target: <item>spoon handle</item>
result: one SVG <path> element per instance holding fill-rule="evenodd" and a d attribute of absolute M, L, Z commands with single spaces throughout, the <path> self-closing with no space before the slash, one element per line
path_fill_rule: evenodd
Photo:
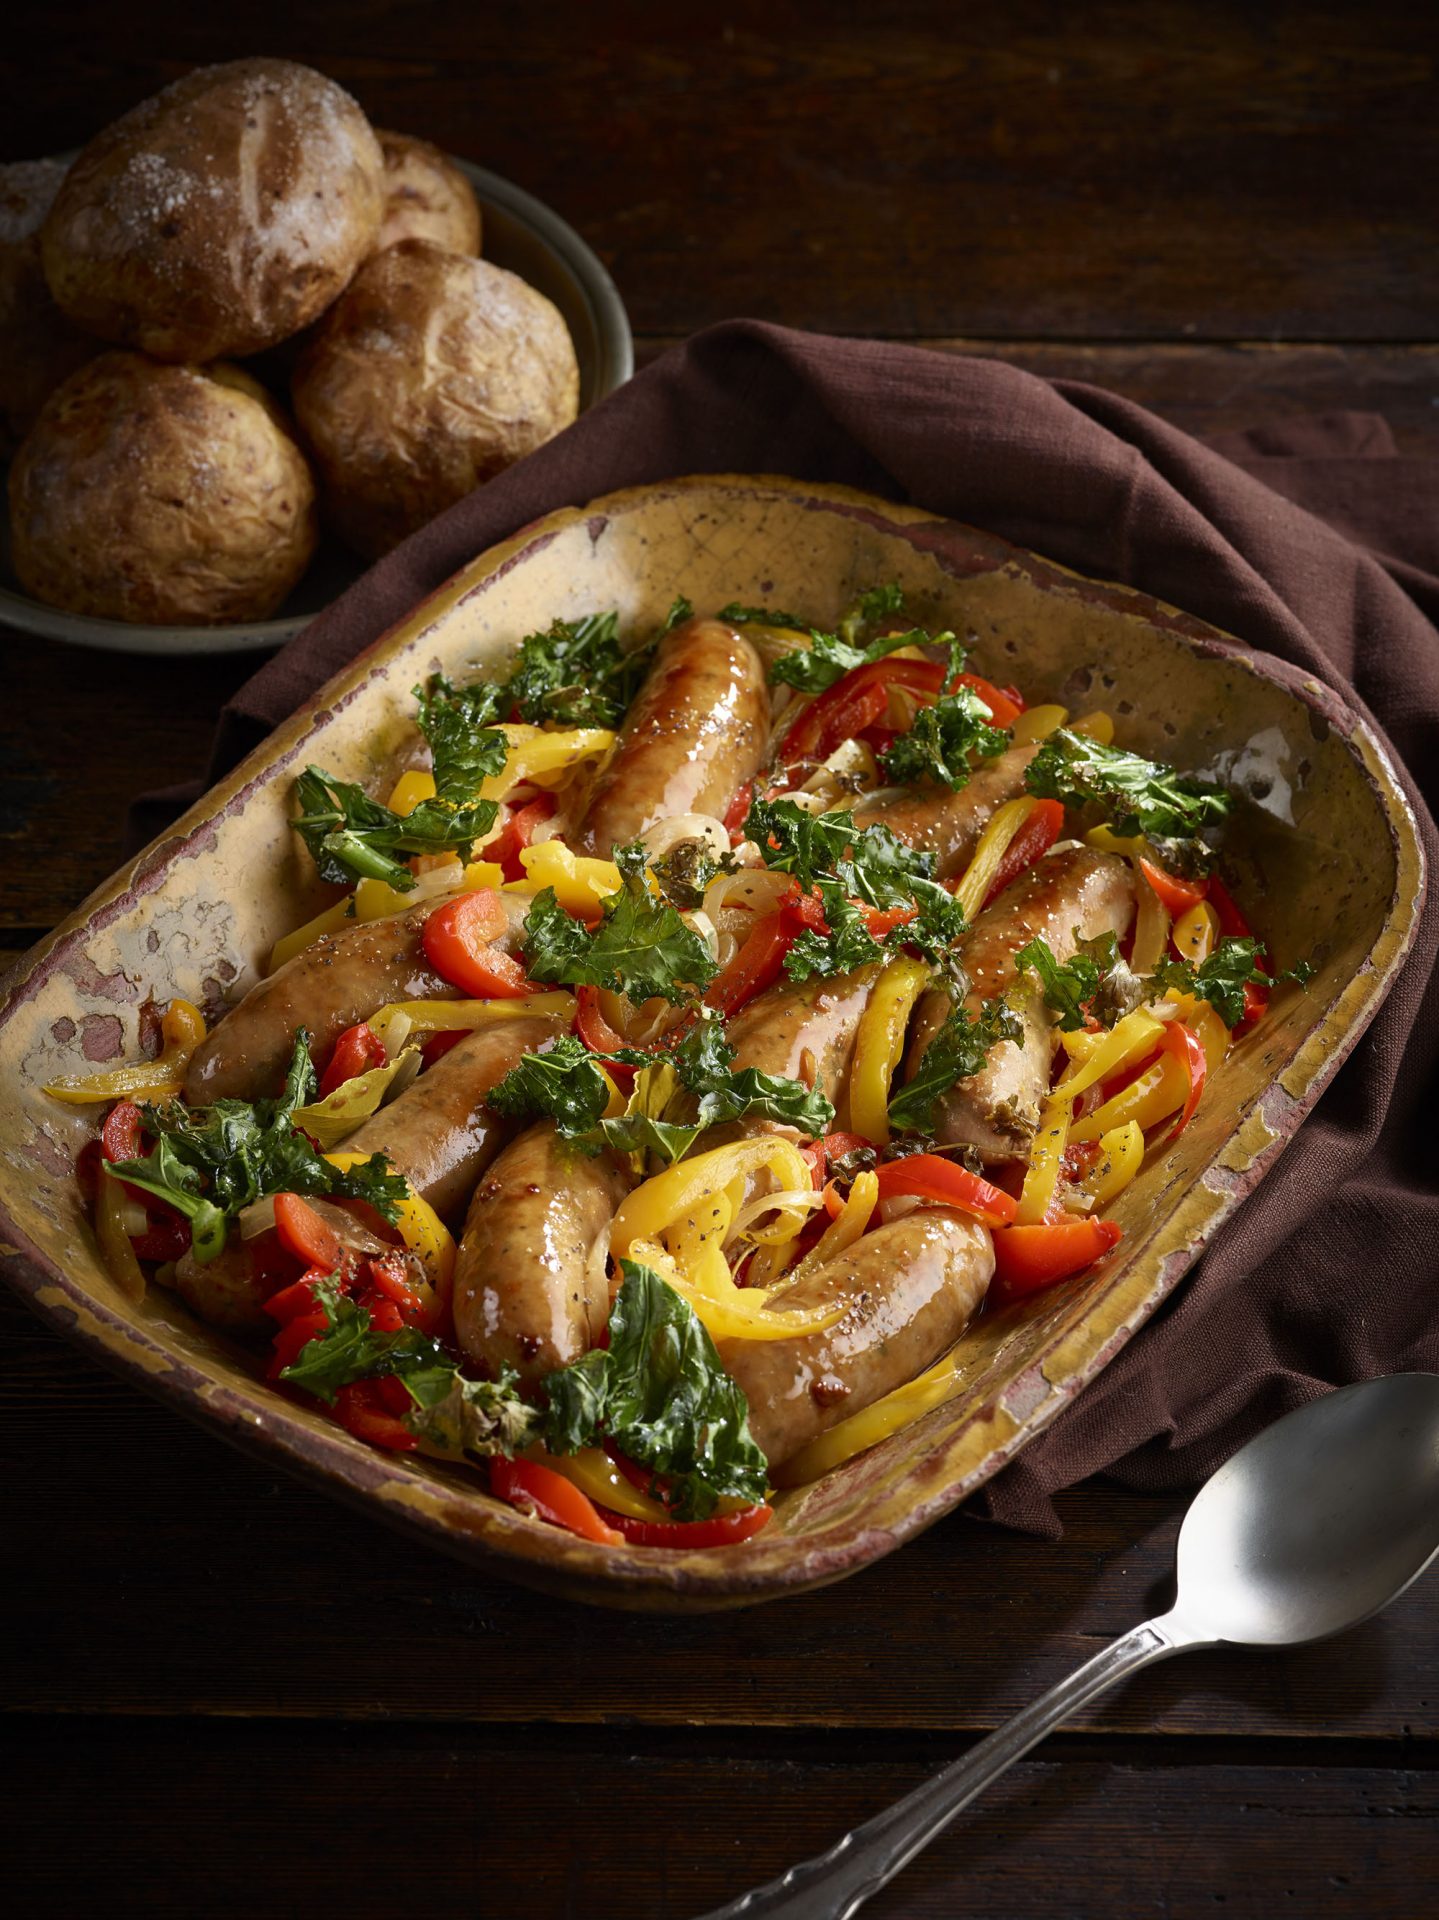
<path fill-rule="evenodd" d="M 1169 1616 L 1133 1628 L 981 1741 L 964 1756 L 879 1815 L 845 1835 L 825 1853 L 789 1869 L 783 1876 L 704 1916 L 702 1920 L 847 1920 L 927 1845 L 971 1800 L 1060 1723 L 1127 1674 L 1197 1643 Z"/>

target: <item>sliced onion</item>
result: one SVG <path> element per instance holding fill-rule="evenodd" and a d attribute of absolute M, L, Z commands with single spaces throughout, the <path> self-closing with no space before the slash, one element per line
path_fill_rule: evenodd
<path fill-rule="evenodd" d="M 681 916 L 695 933 L 705 940 L 712 960 L 719 963 L 720 934 L 714 923 L 703 910 L 688 911 Z"/>
<path fill-rule="evenodd" d="M 238 1220 L 242 1239 L 248 1241 L 275 1227 L 274 1196 L 267 1196 L 252 1203 L 240 1212 Z"/>
<path fill-rule="evenodd" d="M 725 930 L 727 923 L 724 917 L 726 910 L 741 908 L 758 917 L 766 917 L 777 910 L 780 902 L 790 894 L 794 884 L 793 876 L 763 867 L 716 875 L 705 891 L 701 909 L 716 927 Z"/>
<path fill-rule="evenodd" d="M 714 859 L 730 853 L 731 838 L 722 821 L 712 815 L 693 812 L 669 817 L 656 823 L 640 838 L 651 860 L 658 859 L 683 841 L 701 841 Z"/>
<path fill-rule="evenodd" d="M 382 1096 L 381 1106 L 387 1106 L 404 1093 L 418 1076 L 424 1063 L 421 1048 L 415 1047 L 402 1052 L 395 1074 Z"/>
<path fill-rule="evenodd" d="M 128 1197 L 123 1200 L 119 1213 L 121 1225 L 125 1234 L 130 1237 L 140 1237 L 148 1231 L 148 1216 L 144 1207 Z"/>
<path fill-rule="evenodd" d="M 788 1189 L 775 1192 L 751 1195 L 742 1205 L 736 1214 L 724 1243 L 727 1250 L 738 1239 L 747 1238 L 760 1244 L 761 1236 L 750 1231 L 753 1222 L 770 1212 L 784 1213 L 788 1221 L 787 1238 L 793 1235 L 793 1216 L 797 1213 L 807 1214 L 823 1204 L 823 1194 L 814 1190 Z"/>
<path fill-rule="evenodd" d="M 882 1223 L 886 1225 L 906 1217 L 918 1208 L 939 1203 L 917 1195 L 900 1194 L 886 1197 L 879 1202 L 877 1212 Z"/>

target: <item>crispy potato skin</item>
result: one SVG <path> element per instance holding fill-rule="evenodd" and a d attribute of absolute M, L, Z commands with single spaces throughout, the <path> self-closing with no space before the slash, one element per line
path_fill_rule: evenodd
<path fill-rule="evenodd" d="M 315 491 L 310 471 L 275 404 L 240 369 L 161 366 L 136 354 L 108 351 L 82 367 L 52 393 L 12 466 L 9 481 L 13 561 L 22 585 L 39 599 L 73 612 L 131 622 L 200 625 L 264 618 L 282 603 L 306 569 L 317 539 Z"/>
<path fill-rule="evenodd" d="M 297 365 L 292 390 L 296 414 L 319 465 L 326 513 L 347 544 L 374 558 L 572 423 L 579 409 L 579 372 L 573 344 L 557 308 L 518 277 L 486 262 L 409 238 L 370 258 L 321 324 Z"/>
<path fill-rule="evenodd" d="M 384 163 L 378 141 L 358 105 L 335 83 L 311 69 L 282 60 L 247 59 L 193 72 L 139 105 L 96 136 L 75 161 L 44 224 L 42 248 L 46 278 L 60 307 L 87 331 L 169 362 L 200 362 L 258 352 L 309 324 L 335 299 L 373 245 L 382 219 Z"/>
<path fill-rule="evenodd" d="M 480 208 L 467 176 L 437 147 L 423 139 L 376 128 L 384 160 L 384 204 L 381 227 L 372 251 L 378 252 L 405 239 L 423 239 L 452 252 L 476 256 L 481 253 L 482 219 Z"/>
<path fill-rule="evenodd" d="M 67 171 L 62 163 L 48 159 L 0 166 L 0 456 L 10 456 L 36 420 L 46 398 L 74 370 L 101 351 L 101 344 L 70 322 L 53 301 L 42 269 L 39 231 Z"/>

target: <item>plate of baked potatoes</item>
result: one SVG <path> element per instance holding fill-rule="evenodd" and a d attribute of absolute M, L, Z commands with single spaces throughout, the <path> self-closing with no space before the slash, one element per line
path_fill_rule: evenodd
<path fill-rule="evenodd" d="M 197 70 L 131 109 L 76 154 L 0 167 L 0 453 L 9 460 L 0 622 L 45 637 L 126 652 L 177 653 L 260 650 L 280 645 L 372 562 L 456 501 L 550 439 L 633 372 L 632 339 L 621 299 L 598 258 L 557 214 L 512 184 L 415 136 L 373 128 L 356 102 L 323 73 L 288 61 L 255 57 Z"/>

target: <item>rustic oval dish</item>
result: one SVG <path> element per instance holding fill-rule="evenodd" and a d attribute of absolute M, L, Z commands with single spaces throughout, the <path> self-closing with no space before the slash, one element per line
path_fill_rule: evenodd
<path fill-rule="evenodd" d="M 847 490 L 773 477 L 704 476 L 658 483 L 553 514 L 475 560 L 337 677 L 21 963 L 0 1006 L 0 1269 L 58 1330 L 208 1427 L 431 1543 L 517 1580 L 603 1605 L 676 1610 L 742 1605 L 836 1580 L 879 1558 L 953 1508 L 1054 1418 L 1143 1323 L 1281 1151 L 1381 1002 L 1407 950 L 1423 896 L 1423 860 L 1412 816 L 1387 757 L 1368 728 L 1326 687 L 1195 620 L 1123 587 L 1089 581 L 983 533 Z M 409 726 L 411 685 L 436 666 L 453 674 L 501 657 L 525 631 L 611 605 L 629 622 L 659 621 L 679 590 L 703 608 L 735 600 L 797 605 L 828 621 L 859 588 L 898 578 L 925 624 L 975 633 L 977 667 L 1040 698 L 1112 707 L 1124 745 L 1193 768 L 1243 753 L 1256 771 L 1232 832 L 1243 898 L 1280 968 L 1308 955 L 1319 967 L 1308 993 L 1286 993 L 1254 1038 L 1228 1056 L 1194 1125 L 1122 1195 L 1113 1212 L 1126 1231 L 1120 1249 L 1081 1283 L 981 1320 L 968 1333 L 955 1397 L 817 1482 L 779 1494 L 772 1526 L 741 1547 L 688 1553 L 596 1548 L 496 1502 L 465 1471 L 372 1450 L 262 1383 L 257 1355 L 199 1323 L 162 1290 L 136 1308 L 109 1281 L 81 1206 L 71 1164 L 94 1119 L 45 1099 L 42 1083 L 135 1048 L 143 1002 L 179 993 L 215 1011 L 249 985 L 272 940 L 321 904 L 290 825 L 292 775 L 311 758 L 354 780 L 377 775 Z"/>

